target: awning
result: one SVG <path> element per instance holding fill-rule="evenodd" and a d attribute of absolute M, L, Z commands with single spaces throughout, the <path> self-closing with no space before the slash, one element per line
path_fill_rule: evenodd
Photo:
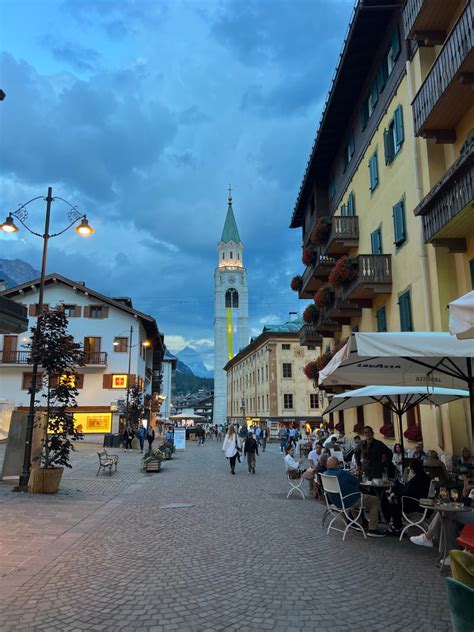
<path fill-rule="evenodd" d="M 449 304 L 449 327 L 451 334 L 456 335 L 458 339 L 474 339 L 474 291 L 472 291 L 457 299 Z"/>

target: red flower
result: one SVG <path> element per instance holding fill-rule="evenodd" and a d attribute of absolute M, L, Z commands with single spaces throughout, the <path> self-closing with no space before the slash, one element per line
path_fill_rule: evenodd
<path fill-rule="evenodd" d="M 404 433 L 404 437 L 411 441 L 418 442 L 422 441 L 423 437 L 421 429 L 419 426 L 415 426 L 408 428 Z"/>
<path fill-rule="evenodd" d="M 300 292 L 302 288 L 303 279 L 301 275 L 297 275 L 292 278 L 292 279 L 290 283 L 290 286 L 292 290 L 296 292 Z"/>
<path fill-rule="evenodd" d="M 304 372 L 307 378 L 311 380 L 316 381 L 318 378 L 319 371 L 318 370 L 316 361 L 310 361 L 304 368 Z"/>
<path fill-rule="evenodd" d="M 305 309 L 302 316 L 303 320 L 306 324 L 314 324 L 317 322 L 320 313 L 318 309 L 315 304 L 309 304 Z"/>
<path fill-rule="evenodd" d="M 343 434 L 345 433 L 344 423 L 343 421 L 339 421 L 335 426 L 335 430 Z"/>
<path fill-rule="evenodd" d="M 319 371 L 320 371 L 329 363 L 333 356 L 331 352 L 327 351 L 317 358 L 316 363 Z"/>
<path fill-rule="evenodd" d="M 305 248 L 303 251 L 302 258 L 302 262 L 305 266 L 309 266 L 315 263 L 317 259 L 317 254 L 313 249 Z"/>
<path fill-rule="evenodd" d="M 320 217 L 316 222 L 311 234 L 310 239 L 313 244 L 317 246 L 325 244 L 328 240 L 331 228 L 331 217 Z"/>
<path fill-rule="evenodd" d="M 314 297 L 314 300 L 319 309 L 330 306 L 334 300 L 334 289 L 329 286 L 324 286 L 317 291 Z"/>
<path fill-rule="evenodd" d="M 383 436 L 388 437 L 393 437 L 395 436 L 394 432 L 394 428 L 393 424 L 389 423 L 384 425 L 380 428 L 380 432 Z"/>
<path fill-rule="evenodd" d="M 328 282 L 331 287 L 336 288 L 342 287 L 350 282 L 357 277 L 358 271 L 358 267 L 357 260 L 353 258 L 349 258 L 345 255 L 339 259 L 334 266 L 329 275 Z"/>

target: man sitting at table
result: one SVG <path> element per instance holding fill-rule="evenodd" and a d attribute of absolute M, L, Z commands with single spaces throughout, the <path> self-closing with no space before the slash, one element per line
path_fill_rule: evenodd
<path fill-rule="evenodd" d="M 334 476 L 338 478 L 342 496 L 348 498 L 344 498 L 344 506 L 351 509 L 352 514 L 356 516 L 361 505 L 368 511 L 368 526 L 367 535 L 370 537 L 384 537 L 386 533 L 378 529 L 378 522 L 380 506 L 380 502 L 378 497 L 364 494 L 360 495 L 358 479 L 348 471 L 340 469 L 339 462 L 336 456 L 328 457 L 326 475 Z M 338 494 L 328 493 L 330 502 L 342 509 L 341 499 Z"/>
<path fill-rule="evenodd" d="M 389 530 L 391 534 L 397 535 L 402 528 L 402 511 L 401 498 L 406 497 L 403 508 L 406 513 L 424 512 L 420 509 L 418 501 L 422 498 L 428 498 L 428 495 L 431 481 L 429 476 L 424 471 L 421 460 L 412 460 L 409 469 L 409 478 L 407 484 L 403 486 L 397 486 L 389 496 L 389 503 L 383 508 L 386 515 L 391 517 L 393 522 L 393 528 Z"/>
<path fill-rule="evenodd" d="M 375 439 L 373 429 L 369 426 L 365 426 L 363 432 L 365 439 L 359 444 L 355 450 L 355 458 L 358 466 L 363 476 L 370 480 L 376 478 L 382 478 L 383 474 L 384 464 L 382 460 L 382 455 L 386 453 L 387 461 L 392 462 L 392 452 L 385 444 L 380 441 Z"/>

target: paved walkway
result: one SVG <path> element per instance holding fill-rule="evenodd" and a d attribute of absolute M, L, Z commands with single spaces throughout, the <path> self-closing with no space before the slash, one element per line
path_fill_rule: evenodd
<path fill-rule="evenodd" d="M 257 461 L 257 475 L 249 475 L 242 464 L 236 476 L 231 476 L 219 445 L 209 441 L 201 448 L 194 443 L 156 474 L 142 474 L 138 453 L 120 453 L 119 472 L 111 477 L 103 473 L 96 477 L 96 457 L 93 446 L 82 444 L 74 459 L 74 469 L 64 474 L 60 493 L 53 497 L 13 493 L 4 483 L 0 487 L 0 632 L 20 630 L 73 631 L 95 630 L 102 631 L 185 632 L 274 630 L 278 632 L 351 631 L 445 632 L 451 629 L 443 579 L 433 565 L 434 552 L 389 538 L 365 541 L 353 532 L 343 544 L 338 533 L 327 536 L 321 526 L 323 506 L 313 500 L 286 499 L 287 484 L 278 447 L 272 444 Z"/>

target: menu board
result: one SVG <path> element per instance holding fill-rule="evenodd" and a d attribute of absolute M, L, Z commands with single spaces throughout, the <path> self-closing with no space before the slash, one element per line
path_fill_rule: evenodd
<path fill-rule="evenodd" d="M 176 450 L 184 450 L 185 448 L 185 437 L 186 429 L 184 428 L 175 428 L 174 431 L 174 445 Z"/>

